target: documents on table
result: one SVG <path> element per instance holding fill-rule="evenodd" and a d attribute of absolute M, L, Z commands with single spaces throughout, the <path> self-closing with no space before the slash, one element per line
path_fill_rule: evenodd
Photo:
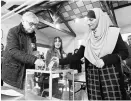
<path fill-rule="evenodd" d="M 7 89 L 5 90 L 1 90 L 1 94 L 11 96 L 22 96 L 24 95 L 12 89 Z"/>

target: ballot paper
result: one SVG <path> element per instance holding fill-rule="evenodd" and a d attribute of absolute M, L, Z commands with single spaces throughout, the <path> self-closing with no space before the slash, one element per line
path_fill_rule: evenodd
<path fill-rule="evenodd" d="M 24 95 L 12 89 L 7 89 L 5 90 L 1 90 L 1 94 L 11 96 L 22 96 Z"/>

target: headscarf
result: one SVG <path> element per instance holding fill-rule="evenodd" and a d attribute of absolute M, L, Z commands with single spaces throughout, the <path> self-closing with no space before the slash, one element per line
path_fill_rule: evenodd
<path fill-rule="evenodd" d="M 108 15 L 103 12 L 100 8 L 93 8 L 95 9 L 91 9 L 95 12 L 96 18 L 97 21 L 98 19 L 98 25 L 96 29 L 95 30 L 95 35 L 94 32 L 91 30 L 87 35 L 85 39 L 85 50 L 84 54 L 85 58 L 87 58 L 91 63 L 95 65 L 96 61 L 100 59 L 102 57 L 108 54 L 111 54 L 113 51 L 115 47 L 118 37 L 120 30 L 119 28 L 113 27 L 108 27 L 111 25 L 110 20 Z"/>

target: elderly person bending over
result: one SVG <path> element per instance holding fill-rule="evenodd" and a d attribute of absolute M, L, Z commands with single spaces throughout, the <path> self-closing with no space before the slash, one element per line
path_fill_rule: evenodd
<path fill-rule="evenodd" d="M 44 63 L 42 59 L 37 59 L 37 57 L 33 55 L 33 50 L 34 52 L 37 48 L 36 47 L 36 42 L 35 29 L 36 29 L 39 22 L 39 20 L 37 16 L 34 13 L 30 12 L 26 12 L 22 17 L 21 22 L 19 25 L 14 27 L 9 30 L 7 38 L 7 42 L 3 58 L 2 73 L 2 80 L 5 82 L 3 83 L 11 87 L 14 87 L 22 89 L 24 88 L 25 74 L 26 69 L 35 69 L 35 66 L 33 65 L 40 66 L 44 66 Z"/>

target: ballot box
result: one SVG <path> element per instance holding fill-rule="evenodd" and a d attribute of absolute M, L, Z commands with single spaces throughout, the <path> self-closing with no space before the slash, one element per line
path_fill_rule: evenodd
<path fill-rule="evenodd" d="M 26 71 L 25 88 L 25 98 L 28 98 L 28 96 L 33 95 L 49 99 L 50 100 L 70 100 L 71 97 L 71 100 L 74 100 L 74 90 L 74 86 L 72 86 L 73 88 L 71 89 L 69 89 L 70 84 L 74 85 L 74 70 L 70 69 L 66 69 L 62 70 L 61 69 L 53 71 L 51 70 L 41 70 L 27 69 Z M 72 82 L 70 83 L 67 77 L 68 74 L 72 74 L 72 78 L 73 78 Z M 38 100 L 40 99 L 36 99 L 34 100 Z"/>

